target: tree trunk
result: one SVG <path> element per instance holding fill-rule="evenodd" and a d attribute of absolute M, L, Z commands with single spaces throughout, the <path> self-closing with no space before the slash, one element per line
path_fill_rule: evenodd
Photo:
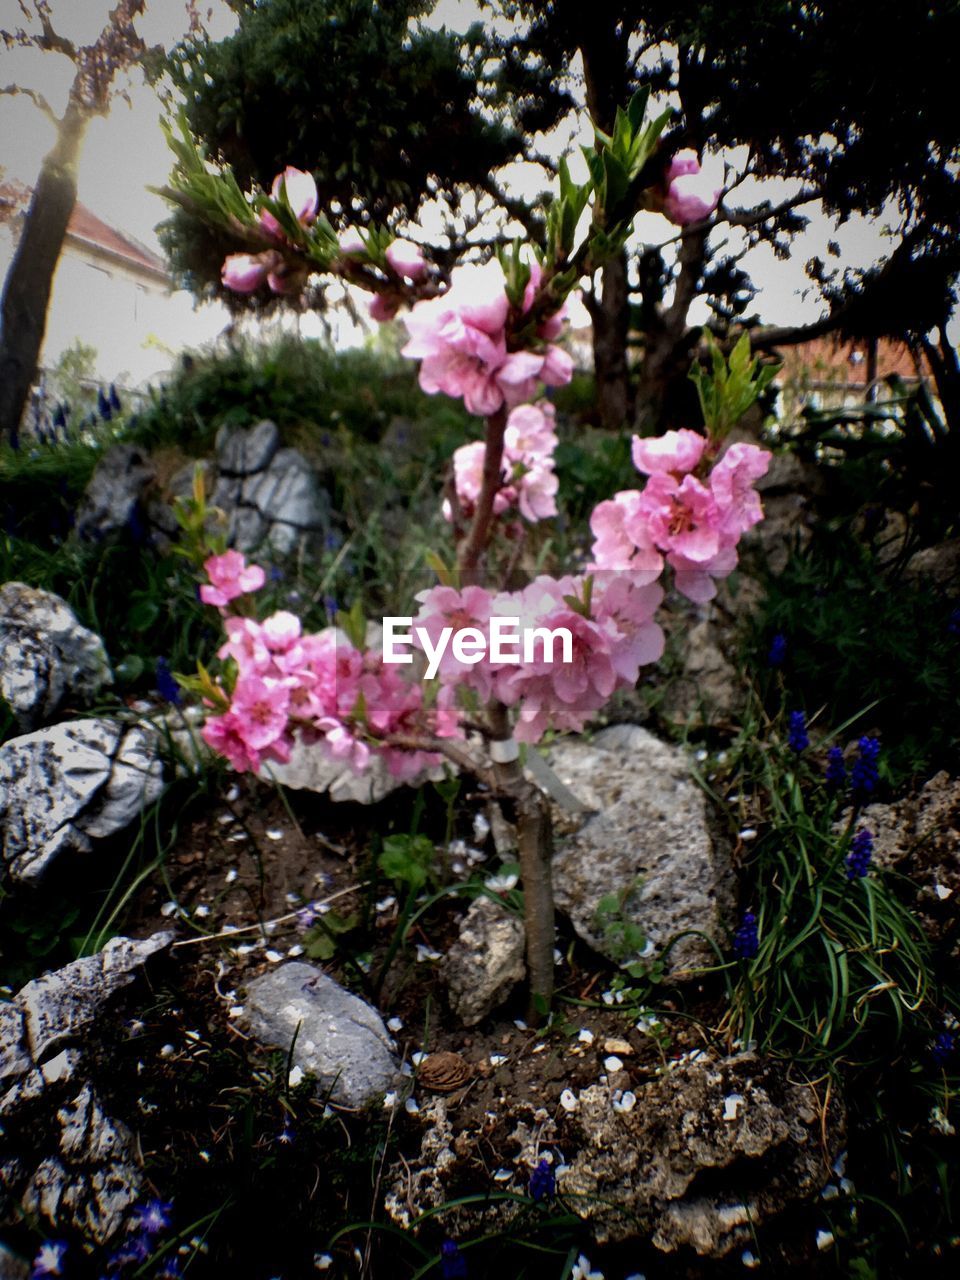
<path fill-rule="evenodd" d="M 87 115 L 71 104 L 59 125 L 57 141 L 44 160 L 24 222 L 20 239 L 6 278 L 0 310 L 0 434 L 15 438 L 36 371 L 44 336 L 52 283 L 71 214 L 76 201 L 78 160 L 88 121 Z"/>
<path fill-rule="evenodd" d="M 629 293 L 626 252 L 622 251 L 602 268 L 602 289 L 600 297 L 590 308 L 592 330 L 597 409 L 600 426 L 617 431 L 626 426 L 630 412 L 630 388 L 627 355 L 627 344 L 629 325 Z"/>

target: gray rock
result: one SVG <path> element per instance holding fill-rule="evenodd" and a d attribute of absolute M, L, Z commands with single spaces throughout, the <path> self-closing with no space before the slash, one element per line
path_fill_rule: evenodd
<path fill-rule="evenodd" d="M 115 444 L 105 451 L 97 465 L 89 482 L 77 514 L 76 531 L 81 538 L 101 538 L 122 530 L 155 481 L 155 471 L 147 455 L 133 444 Z"/>
<path fill-rule="evenodd" d="M 325 529 L 329 524 L 329 499 L 320 487 L 314 470 L 299 451 L 287 448 L 276 453 L 268 469 L 246 478 L 242 484 L 239 512 L 252 508 L 270 526 L 265 540 L 271 548 L 282 555 L 290 554 L 296 547 L 303 533 Z M 253 547 L 242 543 L 238 525 L 237 546 L 242 550 Z"/>
<path fill-rule="evenodd" d="M 295 1036 L 293 1063 L 317 1078 L 319 1094 L 345 1106 L 360 1108 L 391 1088 L 398 1079 L 398 1067 L 392 1053 L 391 1039 L 377 1011 L 349 992 L 311 964 L 292 961 L 266 973 L 248 983 L 244 1019 L 256 1038 L 288 1052 Z"/>
<path fill-rule="evenodd" d="M 486 897 L 477 897 L 460 923 L 458 940 L 444 958 L 442 967 L 452 1010 L 466 1027 L 476 1025 L 505 1000 L 513 989 L 525 976 L 525 935 L 522 921 L 498 903 Z"/>
<path fill-rule="evenodd" d="M 154 739 L 138 725 L 127 729 L 109 720 L 91 719 L 63 723 L 10 740 L 0 748 L 0 851 L 13 879 L 29 883 L 39 883 L 57 857 L 69 852 L 89 853 L 95 841 L 122 831 L 163 790 L 162 770 Z"/>
<path fill-rule="evenodd" d="M 822 1189 L 844 1136 L 844 1110 L 834 1094 L 821 1130 L 821 1105 L 813 1087 L 791 1082 L 784 1068 L 746 1054 L 714 1060 L 701 1053 L 682 1061 L 639 1091 L 635 1108 L 627 1113 L 614 1111 L 609 1087 L 595 1084 L 582 1091 L 571 1124 L 576 1152 L 558 1176 L 559 1187 L 579 1215 L 590 1221 L 598 1242 L 622 1240 L 648 1233 L 656 1247 L 667 1252 L 686 1246 L 705 1256 L 721 1257 L 751 1240 L 753 1228 L 792 1204 L 813 1197 Z M 821 1134 L 827 1134 L 828 1152 L 821 1148 Z"/>
<path fill-rule="evenodd" d="M 0 1007 L 0 1121 L 4 1135 L 5 1155 L 0 1164 L 0 1201 L 5 1215 L 11 1210 L 44 1219 L 53 1229 L 73 1228 L 99 1244 L 129 1226 L 129 1210 L 142 1193 L 143 1182 L 136 1142 L 128 1127 L 108 1114 L 92 1076 L 94 1060 L 87 1055 L 96 1026 L 119 991 L 131 984 L 146 963 L 171 945 L 173 933 L 160 933 L 142 941 L 116 937 L 98 954 L 82 958 L 30 982 L 7 1004 Z"/>
<path fill-rule="evenodd" d="M 638 927 L 658 949 L 683 930 L 695 930 L 719 939 L 723 919 L 732 903 L 732 866 L 711 835 L 704 795 L 693 780 L 685 754 L 637 726 L 617 725 L 598 733 L 590 742 L 575 738 L 561 740 L 549 753 L 550 763 L 559 776 L 594 812 L 577 830 L 557 836 L 554 863 L 554 890 L 557 907 L 569 916 L 578 934 L 592 947 L 624 964 L 638 957 L 622 954 L 615 929 L 605 930 L 597 912 L 601 899 L 612 893 L 624 894 L 623 921 Z M 715 955 L 702 938 L 686 937 L 670 950 L 666 967 L 674 974 L 688 967 L 712 963 Z"/>
<path fill-rule="evenodd" d="M 234 476 L 246 476 L 265 470 L 270 464 L 280 445 L 279 430 L 271 420 L 264 420 L 247 429 L 225 425 L 218 430 L 215 443 L 217 466 L 222 474 Z"/>
<path fill-rule="evenodd" d="M 662 706 L 663 712 L 670 720 L 678 724 L 713 725 L 731 716 L 743 700 L 744 688 L 736 670 L 722 648 L 720 627 L 705 617 L 684 628 L 680 650 L 681 668 L 666 689 Z"/>
<path fill-rule="evenodd" d="M 14 712 L 19 728 L 24 731 L 35 728 L 51 719 L 68 699 L 87 706 L 113 678 L 101 638 L 79 624 L 72 610 L 59 595 L 16 582 L 9 582 L 0 588 L 0 696 Z"/>
<path fill-rule="evenodd" d="M 912 555 L 906 566 L 905 576 L 915 582 L 932 583 L 941 587 L 956 586 L 960 581 L 960 537 L 926 548 Z"/>
<path fill-rule="evenodd" d="M 363 773 L 358 773 L 343 761 L 330 758 L 321 746 L 296 742 L 291 752 L 290 760 L 286 764 L 270 763 L 264 766 L 263 774 L 286 788 L 326 793 L 333 801 L 358 803 L 366 805 L 377 804 L 400 787 L 406 785 L 419 785 L 428 780 L 441 780 L 445 774 L 442 766 L 424 770 L 413 779 L 402 781 L 392 775 L 381 757 L 372 758 Z"/>

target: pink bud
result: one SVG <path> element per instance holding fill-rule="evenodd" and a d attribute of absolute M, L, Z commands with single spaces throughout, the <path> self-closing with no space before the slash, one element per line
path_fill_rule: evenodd
<path fill-rule="evenodd" d="M 378 322 L 387 322 L 394 319 L 399 309 L 399 303 L 396 299 L 388 297 L 382 294 L 375 294 L 369 305 L 369 315 Z"/>
<path fill-rule="evenodd" d="M 426 265 L 421 248 L 412 242 L 401 239 L 393 241 L 387 249 L 385 255 L 387 262 L 396 273 L 412 281 L 419 279 L 425 273 Z"/>
<path fill-rule="evenodd" d="M 262 285 L 268 274 L 268 266 L 258 257 L 245 254 L 232 254 L 224 260 L 221 276 L 222 284 L 232 291 L 243 294 L 253 293 Z"/>
<path fill-rule="evenodd" d="M 682 152 L 673 160 L 667 174 L 668 186 L 663 208 L 665 215 L 675 224 L 681 226 L 702 221 L 711 215 L 717 207 L 723 185 L 722 165 L 718 158 L 713 158 L 705 168 L 701 168 L 698 162 L 696 169 L 690 168 L 696 161 L 689 158 L 692 153 Z"/>
<path fill-rule="evenodd" d="M 318 204 L 318 195 L 315 181 L 311 174 L 288 165 L 283 172 L 275 177 L 271 193 L 274 200 L 279 200 L 284 190 L 288 202 L 299 222 L 306 224 L 312 221 L 316 215 Z"/>
<path fill-rule="evenodd" d="M 676 178 L 687 175 L 699 173 L 701 168 L 697 153 L 692 149 L 685 149 L 676 153 L 672 158 L 666 173 L 665 180 L 668 187 Z"/>

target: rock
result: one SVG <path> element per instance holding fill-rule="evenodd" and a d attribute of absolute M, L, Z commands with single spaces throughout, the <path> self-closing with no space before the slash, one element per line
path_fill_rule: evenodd
<path fill-rule="evenodd" d="M 360 1108 L 390 1089 L 398 1081 L 398 1066 L 393 1056 L 391 1039 L 378 1013 L 356 995 L 351 994 L 313 965 L 295 961 L 273 969 L 248 983 L 244 1019 L 255 1037 L 267 1044 L 276 1045 L 288 1053 L 295 1036 L 292 1063 L 317 1078 L 318 1094 L 347 1107 Z"/>
<path fill-rule="evenodd" d="M 461 921 L 458 939 L 444 958 L 442 967 L 452 1010 L 465 1026 L 475 1026 L 505 1000 L 513 989 L 525 976 L 525 935 L 522 921 L 501 905 L 486 897 L 477 897 Z"/>
<path fill-rule="evenodd" d="M 69 606 L 58 595 L 17 582 L 8 582 L 0 588 L 0 698 L 10 706 L 22 731 L 33 729 L 53 718 L 68 699 L 87 706 L 113 677 L 102 641 L 91 631 L 81 626 Z"/>
<path fill-rule="evenodd" d="M 441 780 L 444 776 L 443 765 L 424 770 L 411 779 L 401 780 L 392 775 L 381 757 L 373 757 L 363 773 L 358 773 L 342 761 L 331 759 L 319 745 L 306 746 L 298 741 L 292 749 L 290 759 L 286 764 L 272 763 L 265 766 L 263 773 L 284 787 L 296 790 L 308 790 L 327 794 L 333 801 L 358 803 L 366 805 L 376 804 L 403 785 L 417 786 L 428 780 Z"/>
<path fill-rule="evenodd" d="M 272 422 L 264 421 L 249 429 L 222 427 L 217 435 L 217 459 L 218 475 L 212 492 L 212 504 L 226 513 L 228 542 L 245 553 L 269 551 L 282 556 L 291 555 L 306 535 L 328 529 L 330 516 L 328 495 L 320 486 L 315 471 L 299 451 L 291 448 L 281 448 L 278 430 Z"/>
<path fill-rule="evenodd" d="M 265 470 L 270 464 L 280 445 L 280 435 L 277 427 L 271 420 L 265 420 L 247 429 L 224 425 L 218 430 L 215 443 L 217 465 L 221 473 L 232 476 L 246 476 Z"/>
<path fill-rule="evenodd" d="M 677 724 L 713 725 L 730 717 L 742 703 L 744 690 L 736 669 L 726 656 L 722 647 L 720 628 L 712 621 L 704 618 L 695 622 L 683 632 L 681 644 L 681 667 L 666 689 L 662 707 L 663 714 Z"/>
<path fill-rule="evenodd" d="M 617 725 L 596 734 L 590 742 L 575 738 L 562 740 L 550 750 L 549 761 L 559 776 L 595 812 L 572 834 L 558 834 L 554 859 L 554 890 L 557 906 L 569 916 L 578 934 L 595 949 L 624 964 L 637 958 L 636 954 L 623 954 L 616 928 L 605 929 L 597 911 L 602 899 L 613 893 L 624 895 L 623 921 L 640 929 L 645 937 L 660 949 L 683 930 L 697 930 L 718 939 L 722 936 L 722 921 L 732 904 L 733 878 L 730 863 L 710 833 L 705 797 L 692 778 L 685 754 L 637 726 Z M 686 937 L 673 946 L 666 961 L 669 973 L 714 962 L 715 955 L 702 938 Z"/>
<path fill-rule="evenodd" d="M 0 851 L 13 879 L 33 884 L 40 881 L 57 858 L 67 852 L 89 853 L 95 840 L 104 839 L 124 829 L 163 790 L 162 766 L 156 754 L 154 738 L 139 726 L 128 728 L 103 718 L 67 722 L 12 739 L 0 747 Z"/>
<path fill-rule="evenodd" d="M 929 936 L 936 942 L 952 939 L 953 955 L 960 954 L 960 782 L 944 771 L 935 775 L 915 794 L 895 804 L 872 804 L 863 809 L 858 822 L 858 828 L 870 830 L 874 837 L 874 861 L 878 866 L 895 870 L 909 877 L 919 888 L 913 910 Z M 838 832 L 846 828 L 849 812 L 837 824 Z"/>
<path fill-rule="evenodd" d="M 76 533 L 84 539 L 99 539 L 123 530 L 136 515 L 139 507 L 155 479 L 155 471 L 147 455 L 135 445 L 121 443 L 112 446 L 106 450 L 98 463 L 88 484 L 77 514 Z"/>
<path fill-rule="evenodd" d="M 609 1087 L 597 1084 L 580 1092 L 578 1108 L 570 1119 L 576 1153 L 558 1175 L 558 1186 L 576 1212 L 590 1221 L 598 1242 L 619 1241 L 648 1232 L 655 1247 L 667 1252 L 686 1246 L 704 1256 L 721 1257 L 750 1241 L 755 1227 L 793 1203 L 814 1197 L 822 1188 L 843 1139 L 844 1112 L 835 1094 L 821 1130 L 821 1104 L 813 1087 L 791 1082 L 784 1067 L 744 1054 L 716 1060 L 699 1053 L 679 1063 L 638 1091 L 637 1106 L 627 1114 L 614 1111 Z M 821 1149 L 821 1133 L 828 1135 L 829 1151 Z"/>
<path fill-rule="evenodd" d="M 956 587 L 960 582 L 960 538 L 955 538 L 933 546 L 922 549 L 910 557 L 905 569 L 905 576 L 908 580 L 930 583 L 943 588 Z"/>
<path fill-rule="evenodd" d="M 143 1183 L 136 1141 L 127 1126 L 109 1115 L 92 1075 L 95 1061 L 88 1052 L 96 1026 L 121 989 L 128 987 L 151 958 L 165 951 L 173 941 L 173 933 L 160 933 L 142 941 L 116 937 L 98 954 L 82 958 L 28 983 L 10 1002 L 0 1007 L 0 1114 L 6 1154 L 0 1164 L 0 1210 L 6 1218 L 11 1212 L 36 1216 L 58 1230 L 73 1228 L 99 1244 L 130 1225 L 128 1212 L 141 1195 Z"/>

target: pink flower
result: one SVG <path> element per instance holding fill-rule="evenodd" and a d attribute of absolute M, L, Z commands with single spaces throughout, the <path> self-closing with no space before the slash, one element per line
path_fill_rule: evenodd
<path fill-rule="evenodd" d="M 682 474 L 693 470 L 699 462 L 707 445 L 705 437 L 694 431 L 684 428 L 677 431 L 669 431 L 660 437 L 646 438 L 634 436 L 632 444 L 632 456 L 634 464 L 639 471 L 648 474 L 667 473 Z"/>
<path fill-rule="evenodd" d="M 221 275 L 222 284 L 232 291 L 242 294 L 254 293 L 266 280 L 271 265 L 264 262 L 261 257 L 244 254 L 233 254 L 227 256 L 223 264 Z"/>
<path fill-rule="evenodd" d="M 343 254 L 357 254 L 366 253 L 366 244 L 359 230 L 354 226 L 350 226 L 340 233 L 338 237 L 338 246 Z"/>
<path fill-rule="evenodd" d="M 259 753 L 250 746 L 240 731 L 240 721 L 234 713 L 228 712 L 223 715 L 206 719 L 200 734 L 203 739 L 212 750 L 225 757 L 237 772 L 258 771 L 261 762 Z"/>
<path fill-rule="evenodd" d="M 537 465 L 525 472 L 516 484 L 519 510 L 530 523 L 557 515 L 556 495 L 559 487 L 559 481 L 552 467 Z"/>
<path fill-rule="evenodd" d="M 511 462 L 521 462 L 528 465 L 551 458 L 556 447 L 555 410 L 548 401 L 538 404 L 526 404 L 515 407 L 508 416 L 504 439 L 504 456 Z"/>
<path fill-rule="evenodd" d="M 203 564 L 212 585 L 203 584 L 199 589 L 202 602 L 222 608 L 241 595 L 258 590 L 265 582 L 265 572 L 261 567 L 254 565 L 247 566 L 243 554 L 234 550 L 230 550 L 222 554 L 209 557 Z"/>
<path fill-rule="evenodd" d="M 692 152 L 681 152 L 674 158 L 666 177 L 667 189 L 663 210 L 667 218 L 675 224 L 681 226 L 703 221 L 711 215 L 717 207 L 723 186 L 723 175 L 717 160 L 702 168 Z"/>
<path fill-rule="evenodd" d="M 262 750 L 275 742 L 287 728 L 290 691 L 284 684 L 269 682 L 254 674 L 240 676 L 235 687 L 231 703 L 231 709 L 236 719 L 238 731 L 249 747 L 255 750 Z"/>
<path fill-rule="evenodd" d="M 568 384 L 572 379 L 574 367 L 573 361 L 569 354 L 557 345 L 551 344 L 546 349 L 545 357 L 538 376 L 546 386 L 562 386 Z"/>
<path fill-rule="evenodd" d="M 426 263 L 420 246 L 402 239 L 396 239 L 387 247 L 385 254 L 386 260 L 393 270 L 405 278 L 414 281 L 420 279 L 426 271 Z"/>
<path fill-rule="evenodd" d="M 740 535 L 763 518 L 763 510 L 760 498 L 753 486 L 768 470 L 771 454 L 767 451 L 747 443 L 734 443 L 729 446 L 710 473 L 710 488 L 721 515 L 724 538 L 735 544 Z"/>
<path fill-rule="evenodd" d="M 700 563 L 690 560 L 676 552 L 671 552 L 667 558 L 674 571 L 674 582 L 679 592 L 696 603 L 704 603 L 715 597 L 716 591 L 715 580 L 724 578 L 737 567 L 738 557 L 735 546 L 726 546 L 708 560 Z"/>
<path fill-rule="evenodd" d="M 648 480 L 637 507 L 637 514 L 645 523 L 655 545 L 664 551 L 677 551 L 691 561 L 699 563 L 710 559 L 720 549 L 719 516 L 716 503 L 710 491 L 693 476 L 688 473 L 680 483 L 670 474 L 656 473 Z"/>
<path fill-rule="evenodd" d="M 641 507 L 641 494 L 635 490 L 617 492 L 613 499 L 599 503 L 589 519 L 594 536 L 592 569 L 630 570 L 637 582 L 640 574 L 644 582 L 654 582 L 663 569 L 663 557 L 654 544 Z"/>
<path fill-rule="evenodd" d="M 266 644 L 271 651 L 286 652 L 301 636 L 301 620 L 289 611 L 278 611 L 264 620 L 262 626 L 261 633 Z"/>
<path fill-rule="evenodd" d="M 274 201 L 280 201 L 284 193 L 297 221 L 303 225 L 307 225 L 314 220 L 318 206 L 318 195 L 315 181 L 312 175 L 288 165 L 284 171 L 276 176 L 272 185 L 271 194 Z M 263 210 L 260 215 L 261 226 L 271 235 L 278 239 L 282 237 L 281 227 L 274 215 L 267 210 Z"/>

